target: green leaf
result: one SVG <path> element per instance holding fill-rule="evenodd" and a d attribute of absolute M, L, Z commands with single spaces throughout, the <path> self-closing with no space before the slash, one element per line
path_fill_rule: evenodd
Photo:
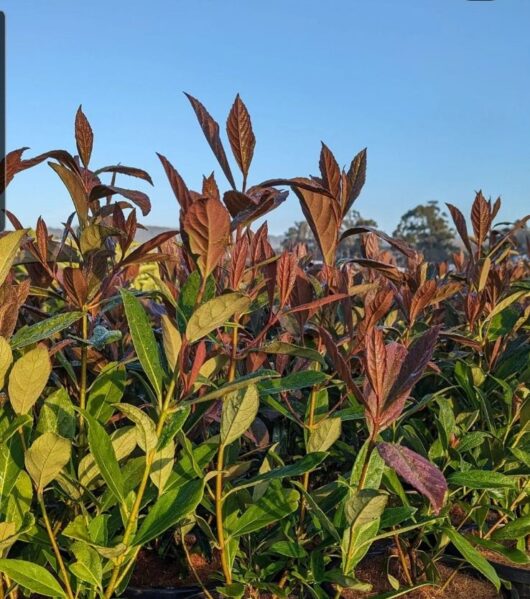
<path fill-rule="evenodd" d="M 257 389 L 253 384 L 245 388 L 228 394 L 223 401 L 220 436 L 222 445 L 228 445 L 236 440 L 240 437 L 249 429 L 257 414 L 259 407 L 259 398 Z"/>
<path fill-rule="evenodd" d="M 8 371 L 13 361 L 13 357 L 11 348 L 8 342 L 4 337 L 0 337 L 0 390 L 4 389 L 5 383 L 5 378 Z"/>
<path fill-rule="evenodd" d="M 131 454 L 136 447 L 138 434 L 136 426 L 122 426 L 114 431 L 110 436 L 111 442 L 118 462 Z M 84 486 L 90 488 L 100 474 L 99 468 L 92 454 L 88 453 L 81 460 L 79 464 L 78 471 L 79 482 Z"/>
<path fill-rule="evenodd" d="M 104 425 L 114 412 L 114 408 L 112 404 L 119 403 L 123 396 L 126 384 L 126 371 L 124 366 L 114 362 L 106 366 L 91 385 L 87 402 L 87 411 Z"/>
<path fill-rule="evenodd" d="M 298 390 L 307 387 L 312 387 L 321 383 L 327 379 L 327 375 L 319 371 L 310 370 L 306 371 L 293 373 L 280 379 L 270 379 L 260 383 L 260 388 L 263 393 L 274 394 L 289 391 Z"/>
<path fill-rule="evenodd" d="M 299 503 L 300 495 L 295 489 L 284 489 L 271 486 L 263 496 L 253 504 L 249 506 L 245 512 L 235 521 L 235 525 L 229 532 L 229 536 L 233 538 L 254 532 L 279 521 L 295 511 Z"/>
<path fill-rule="evenodd" d="M 0 287 L 4 283 L 9 272 L 22 240 L 26 233 L 26 230 L 18 230 L 7 234 L 0 238 Z"/>
<path fill-rule="evenodd" d="M 178 410 L 170 415 L 165 424 L 160 435 L 157 449 L 160 450 L 164 448 L 181 430 L 187 419 L 191 411 L 189 407 L 178 409 Z"/>
<path fill-rule="evenodd" d="M 153 483 L 158 489 L 160 494 L 162 493 L 171 474 L 173 468 L 175 456 L 175 449 L 173 441 L 169 441 L 163 448 L 157 451 L 154 458 L 150 473 L 150 478 Z"/>
<path fill-rule="evenodd" d="M 40 346 L 29 351 L 16 361 L 11 370 L 9 377 L 8 391 L 11 404 L 16 414 L 26 414 L 33 406 L 42 393 L 46 385 L 51 372 L 51 364 L 47 349 Z"/>
<path fill-rule="evenodd" d="M 508 523 L 503 527 L 498 529 L 493 533 L 492 538 L 499 541 L 512 540 L 520 539 L 530 535 L 530 515 L 520 517 Z"/>
<path fill-rule="evenodd" d="M 455 472 L 450 475 L 447 480 L 451 486 L 458 486 L 476 489 L 514 488 L 516 482 L 514 478 L 505 475 L 494 471 L 472 470 Z"/>
<path fill-rule="evenodd" d="M 190 318 L 186 328 L 186 337 L 190 343 L 192 343 L 204 337 L 217 328 L 221 326 L 232 316 L 236 313 L 244 313 L 250 304 L 250 298 L 238 293 L 230 293 L 216 297 L 197 308 Z"/>
<path fill-rule="evenodd" d="M 306 473 L 315 469 L 329 455 L 325 452 L 314 452 L 305 456 L 293 464 L 276 468 L 245 481 L 233 490 L 239 490 L 267 481 L 298 477 Z"/>
<path fill-rule="evenodd" d="M 260 347 L 252 351 L 258 351 L 271 354 L 276 354 L 287 355 L 304 358 L 319 363 L 323 366 L 326 366 L 325 358 L 315 349 L 299 346 L 285 342 L 275 340 Z"/>
<path fill-rule="evenodd" d="M 204 480 L 192 480 L 175 489 L 166 492 L 158 499 L 145 518 L 141 523 L 139 530 L 134 541 L 135 546 L 144 545 L 148 542 L 158 537 L 169 528 L 177 525 L 179 521 L 195 510 L 202 498 L 204 490 Z"/>
<path fill-rule="evenodd" d="M 324 452 L 328 450 L 339 438 L 341 434 L 341 419 L 338 417 L 330 417 L 324 419 L 317 423 L 315 427 L 310 430 L 306 448 L 308 453 L 321 451 Z"/>
<path fill-rule="evenodd" d="M 182 344 L 181 334 L 167 315 L 163 315 L 161 318 L 163 345 L 166 358 L 169 366 L 172 372 L 176 367 L 178 362 L 178 358 Z"/>
<path fill-rule="evenodd" d="M 124 414 L 133 422 L 137 425 L 138 431 L 138 444 L 140 447 L 146 454 L 155 449 L 158 443 L 158 439 L 156 431 L 156 427 L 154 421 L 142 410 L 130 404 L 121 403 L 114 406 Z"/>
<path fill-rule="evenodd" d="M 124 307 L 134 346 L 139 360 L 142 367 L 153 387 L 158 398 L 162 398 L 162 390 L 164 377 L 165 377 L 160 358 L 159 349 L 153 331 L 152 325 L 148 317 L 139 300 L 131 293 L 121 288 L 120 292 L 122 297 Z"/>
<path fill-rule="evenodd" d="M 379 530 L 380 519 L 389 497 L 371 489 L 364 489 L 360 491 L 351 491 L 349 498 L 345 501 L 344 508 L 345 516 L 349 526 L 344 532 L 341 546 L 342 550 L 342 564 L 343 572 L 347 575 L 353 575 L 356 566 L 365 555 Z"/>
<path fill-rule="evenodd" d="M 30 476 L 24 470 L 20 470 L 12 489 L 7 499 L 7 506 L 5 510 L 5 516 L 7 520 L 15 522 L 20 529 L 25 519 L 30 511 L 33 495 L 33 488 Z"/>
<path fill-rule="evenodd" d="M 302 485 L 296 481 L 292 482 L 301 492 L 305 501 L 307 502 L 310 508 L 310 514 L 318 520 L 321 525 L 334 539 L 338 544 L 341 540 L 339 533 L 334 525 L 309 492 L 305 491 Z M 315 454 L 310 454 L 314 456 Z"/>
<path fill-rule="evenodd" d="M 33 421 L 33 419 L 30 415 L 26 415 L 16 416 L 0 434 L 0 442 L 1 444 L 5 443 L 10 440 L 12 436 L 18 432 L 21 428 Z"/>
<path fill-rule="evenodd" d="M 71 452 L 71 445 L 70 441 L 51 432 L 47 432 L 37 438 L 31 446 L 26 452 L 25 459 L 25 463 L 26 469 L 33 481 L 39 493 L 43 491 L 46 485 L 53 481 L 60 473 L 69 460 Z"/>
<path fill-rule="evenodd" d="M 298 542 L 288 541 L 278 541 L 269 547 L 268 551 L 287 557 L 291 558 L 300 559 L 307 557 L 307 552 L 303 548 Z"/>
<path fill-rule="evenodd" d="M 498 592 L 500 588 L 500 580 L 495 570 L 491 564 L 472 546 L 470 542 L 453 528 L 444 528 L 444 531 L 447 535 L 455 547 L 468 563 L 476 569 L 494 585 Z"/>
<path fill-rule="evenodd" d="M 90 450 L 103 478 L 111 491 L 120 503 L 125 502 L 124 483 L 122 475 L 111 440 L 102 425 L 93 417 L 85 411 L 83 414 L 89 425 L 88 436 L 88 441 Z"/>
<path fill-rule="evenodd" d="M 95 549 L 83 542 L 77 541 L 72 544 L 72 549 L 77 561 L 69 566 L 70 570 L 79 580 L 87 583 L 92 586 L 101 589 L 103 570 L 100 556 Z"/>
<path fill-rule="evenodd" d="M 187 407 L 194 404 L 201 403 L 224 397 L 233 391 L 246 388 L 251 384 L 256 384 L 257 382 L 277 376 L 277 372 L 269 370 L 262 370 L 251 374 L 239 377 L 237 380 L 226 384 L 196 399 L 187 401 L 179 405 Z"/>
<path fill-rule="evenodd" d="M 65 388 L 61 387 L 46 398 L 40 412 L 36 430 L 38 433 L 53 432 L 62 437 L 70 439 L 74 439 L 77 425 L 74 407 Z"/>
<path fill-rule="evenodd" d="M 19 585 L 32 592 L 49 597 L 67 597 L 59 583 L 46 569 L 36 563 L 15 559 L 0 559 L 0 571 L 10 578 Z"/>
<path fill-rule="evenodd" d="M 522 564 L 530 564 L 530 557 L 527 553 L 516 548 L 510 547 L 501 543 L 479 537 L 473 534 L 468 534 L 464 536 L 474 545 L 478 545 L 505 557 L 513 563 Z"/>
<path fill-rule="evenodd" d="M 21 470 L 19 466 L 19 459 L 23 459 L 21 455 L 20 441 L 18 437 L 13 437 L 6 442 L 0 444 L 0 499 L 3 501 L 9 498 Z"/>
<path fill-rule="evenodd" d="M 50 338 L 57 333 L 69 327 L 80 319 L 84 314 L 79 311 L 61 313 L 33 325 L 21 327 L 11 338 L 11 346 L 15 349 L 20 349 L 38 342 L 44 339 Z"/>

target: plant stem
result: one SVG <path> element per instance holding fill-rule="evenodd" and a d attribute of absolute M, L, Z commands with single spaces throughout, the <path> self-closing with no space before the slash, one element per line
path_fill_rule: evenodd
<path fill-rule="evenodd" d="M 156 453 L 156 448 L 150 451 L 146 456 L 146 462 L 142 478 L 134 504 L 128 519 L 122 542 L 127 549 L 132 536 L 143 498 L 149 479 L 151 469 Z M 157 439 L 159 438 L 168 415 L 170 405 L 174 392 L 179 369 L 176 369 L 169 385 L 158 422 L 156 432 Z M 110 599 L 117 585 L 120 581 L 120 569 L 124 559 L 124 553 L 118 559 L 111 576 L 105 595 L 105 599 Z"/>
<path fill-rule="evenodd" d="M 232 575 L 226 551 L 226 545 L 224 532 L 223 513 L 223 482 L 224 454 L 225 448 L 224 444 L 220 442 L 218 451 L 215 482 L 215 505 L 217 532 L 217 537 L 221 559 L 221 564 L 227 585 L 232 583 Z M 238 323 L 238 318 L 236 315 L 235 324 L 232 334 L 232 347 L 230 364 L 228 374 L 228 383 L 232 382 L 235 378 L 236 373 L 237 357 L 238 336 L 239 332 Z"/>
<path fill-rule="evenodd" d="M 232 584 L 232 577 L 226 553 L 226 546 L 224 534 L 223 513 L 223 479 L 224 457 L 224 446 L 221 442 L 218 452 L 216 471 L 217 469 L 215 491 L 215 503 L 217 527 L 217 532 L 219 548 L 221 556 L 221 563 L 223 571 L 227 584 Z"/>
<path fill-rule="evenodd" d="M 181 528 L 181 535 L 182 543 L 188 566 L 198 584 L 201 588 L 203 592 L 207 599 L 213 599 L 213 597 L 204 584 L 192 562 L 190 553 L 187 547 L 184 536 Z"/>
<path fill-rule="evenodd" d="M 316 404 L 317 393 L 318 393 L 316 386 L 314 386 L 311 391 L 309 401 L 309 408 L 308 421 L 307 425 L 310 433 L 314 426 L 314 419 Z M 303 528 L 303 522 L 305 517 L 306 509 L 306 502 L 303 497 L 301 501 L 300 512 L 300 522 L 299 526 L 301 532 Z M 307 492 L 309 488 L 310 473 L 306 472 L 303 476 L 302 484 L 305 491 Z"/>
<path fill-rule="evenodd" d="M 406 581 L 409 586 L 413 586 L 413 583 L 409 569 L 407 565 L 405 556 L 402 548 L 398 533 L 394 537 L 394 542 L 395 542 L 399 558 L 404 574 Z"/>
<path fill-rule="evenodd" d="M 69 599 L 75 599 L 71 588 L 67 571 L 51 525 L 48 516 L 43 496 L 42 491 L 38 491 L 37 495 L 39 504 L 41 508 L 42 513 L 46 529 L 61 572 L 66 589 L 67 595 Z"/>
<path fill-rule="evenodd" d="M 79 393 L 79 406 L 81 410 L 85 410 L 86 406 L 87 377 L 88 348 L 86 344 L 88 337 L 88 314 L 86 308 L 83 306 L 82 327 L 82 335 L 83 343 L 81 347 L 81 367 Z M 86 445 L 85 430 L 85 420 L 82 414 L 79 414 L 80 444 L 81 454 L 79 458 L 83 457 L 83 452 Z"/>

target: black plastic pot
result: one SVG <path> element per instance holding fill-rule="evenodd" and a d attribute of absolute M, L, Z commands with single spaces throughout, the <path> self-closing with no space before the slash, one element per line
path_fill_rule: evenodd
<path fill-rule="evenodd" d="M 510 599 L 530 599 L 530 570 L 492 561 L 489 562 L 494 568 L 501 579 L 505 580 L 510 582 L 512 587 L 510 591 Z"/>
<path fill-rule="evenodd" d="M 127 588 L 123 595 L 124 598 L 129 599 L 204 599 L 207 597 L 199 586 L 190 586 L 174 588 L 150 587 L 136 587 L 132 586 Z M 215 593 L 212 589 L 208 589 L 214 597 Z"/>

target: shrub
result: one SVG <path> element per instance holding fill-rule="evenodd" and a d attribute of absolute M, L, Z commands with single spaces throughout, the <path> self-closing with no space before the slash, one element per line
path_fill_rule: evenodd
<path fill-rule="evenodd" d="M 188 97 L 230 188 L 222 194 L 213 174 L 203 179 L 201 192 L 192 191 L 166 157 L 158 155 L 180 208 L 178 228 L 135 246 L 136 208 L 147 214 L 151 203 L 146 193 L 116 186 L 117 176 L 131 176 L 152 184 L 145 170 L 118 165 L 90 170 L 93 131 L 80 108 L 74 126 L 78 156 L 55 150 L 25 161 L 22 149 L 7 155 L 7 182 L 18 172 L 47 160 L 69 191 L 76 212 L 67 219 L 61 241 L 53 240 L 40 217 L 32 234 L 9 213 L 15 231 L 0 238 L 0 380 L 6 396 L 0 414 L 2 585 L 4 593 L 16 588 L 46 596 L 110 598 L 124 593 L 141 550 L 155 550 L 183 557 L 207 595 L 212 596 L 194 565 L 185 539 L 192 533 L 205 556 L 219 556 L 218 591 L 230 598 L 256 592 L 323 598 L 347 588 L 366 589 L 356 577 L 357 566 L 375 542 L 393 539 L 408 587 L 437 580 L 436 563 L 449 543 L 498 588 L 500 579 L 479 549 L 485 548 L 515 561 L 528 562 L 524 543 L 528 532 L 529 410 L 528 315 L 528 260 L 516 257 L 512 241 L 516 228 L 500 231 L 491 225 L 501 206 L 477 195 L 471 214 L 472 235 L 457 207 L 448 206 L 467 253 L 454 254 L 454 264 L 429 265 L 417 250 L 367 225 L 344 229 L 344 219 L 365 183 L 366 151 L 360 151 L 342 172 L 328 146 L 322 145 L 319 177 L 269 180 L 248 186 L 255 141 L 248 111 L 238 95 L 227 119 L 228 142 L 242 178 L 238 187 L 217 124 L 198 100 Z M 269 243 L 266 223 L 255 229 L 252 224 L 287 199 L 286 187 L 296 194 L 318 245 L 323 263 L 314 262 L 302 243 L 277 255 Z M 358 235 L 360 256 L 336 261 L 341 241 Z M 455 522 L 456 506 L 464 507 L 468 516 Z M 382 243 L 401 256 L 402 269 Z M 472 521 L 479 534 L 465 528 Z"/>

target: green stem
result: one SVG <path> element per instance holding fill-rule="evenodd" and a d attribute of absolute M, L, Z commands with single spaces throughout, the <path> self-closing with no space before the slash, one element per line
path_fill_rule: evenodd
<path fill-rule="evenodd" d="M 223 482 L 224 454 L 225 448 L 224 444 L 220 442 L 218 451 L 215 481 L 215 507 L 217 531 L 217 536 L 223 572 L 227 584 L 232 584 L 232 575 L 227 554 L 225 537 L 224 533 L 223 510 Z M 235 378 L 237 362 L 237 352 L 239 328 L 238 325 L 238 318 L 236 315 L 235 320 L 235 325 L 232 332 L 232 349 L 229 369 L 228 374 L 228 383 L 232 382 Z"/>
<path fill-rule="evenodd" d="M 204 584 L 192 562 L 190 554 L 185 541 L 185 537 L 182 533 L 182 529 L 180 529 L 181 533 L 181 537 L 182 543 L 188 566 L 198 584 L 201 588 L 203 593 L 207 599 L 213 599 L 213 597 Z"/>
<path fill-rule="evenodd" d="M 123 543 L 126 549 L 115 565 L 105 595 L 105 599 L 110 599 L 116 587 L 120 581 L 120 569 L 125 559 L 125 554 L 132 536 L 147 486 L 151 469 L 156 453 L 156 449 L 152 449 L 146 456 L 146 462 L 142 478 L 134 504 L 128 519 L 123 539 Z M 156 432 L 157 438 L 160 438 L 161 433 L 166 420 L 169 414 L 169 409 L 173 396 L 178 376 L 178 368 L 176 368 L 167 391 L 158 422 Z M 136 550 L 134 556 L 138 555 Z M 126 568 L 131 565 L 127 563 Z"/>
<path fill-rule="evenodd" d="M 83 343 L 81 347 L 81 367 L 79 393 L 79 406 L 81 410 L 86 410 L 87 380 L 88 347 L 86 343 L 88 339 L 88 314 L 86 308 L 83 306 L 82 327 L 82 335 Z M 79 459 L 83 458 L 84 450 L 86 445 L 85 426 L 85 420 L 81 412 L 79 416 L 80 442 L 80 454 Z"/>
<path fill-rule="evenodd" d="M 74 595 L 71 588 L 67 571 L 59 548 L 52 528 L 48 516 L 43 496 L 42 491 L 38 491 L 37 495 L 39 504 L 41 509 L 46 529 L 54 552 L 59 566 L 66 589 L 67 595 L 69 599 L 74 599 Z"/>

